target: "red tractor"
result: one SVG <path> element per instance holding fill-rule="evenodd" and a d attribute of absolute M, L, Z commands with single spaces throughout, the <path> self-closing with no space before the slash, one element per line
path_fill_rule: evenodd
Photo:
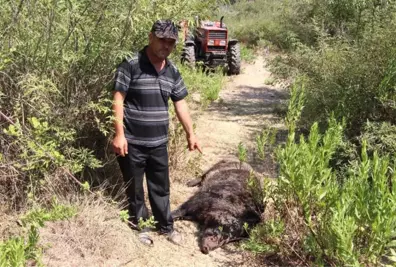
<path fill-rule="evenodd" d="M 228 75 L 235 75 L 240 73 L 241 64 L 239 40 L 229 38 L 226 26 L 223 22 L 223 18 L 222 16 L 219 22 L 205 21 L 196 21 L 197 27 L 190 33 L 188 33 L 185 26 L 185 41 L 181 60 L 182 62 L 191 66 L 195 66 L 196 62 L 203 62 L 204 66 L 208 68 L 214 68 L 220 66 L 226 66 L 228 70 Z"/>

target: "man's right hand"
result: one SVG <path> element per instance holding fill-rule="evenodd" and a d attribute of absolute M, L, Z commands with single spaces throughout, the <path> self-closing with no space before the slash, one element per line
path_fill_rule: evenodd
<path fill-rule="evenodd" d="M 113 144 L 113 149 L 114 153 L 115 153 L 122 156 L 123 158 L 127 153 L 128 155 L 128 144 L 126 139 L 125 136 L 123 136 L 119 135 L 121 136 L 117 136 L 113 139 L 112 146 Z"/>

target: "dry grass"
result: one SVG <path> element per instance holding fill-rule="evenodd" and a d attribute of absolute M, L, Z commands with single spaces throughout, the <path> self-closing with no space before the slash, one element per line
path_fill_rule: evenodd
<path fill-rule="evenodd" d="M 107 204 L 101 200 L 93 200 L 92 197 L 87 197 L 77 204 L 79 211 L 77 216 L 66 221 L 48 222 L 45 227 L 40 230 L 41 243 L 45 248 L 43 261 L 46 266 L 117 266 L 128 260 L 129 252 L 135 250 L 140 244 L 134 239 L 130 229 L 119 219 L 117 207 Z"/>
<path fill-rule="evenodd" d="M 9 164 L 10 165 L 0 163 L 0 204 L 1 212 L 8 212 L 11 210 L 18 210 L 23 207 L 25 202 L 23 188 L 24 190 L 24 183 L 19 178 L 19 172 Z"/>
<path fill-rule="evenodd" d="M 10 214 L 8 209 L 5 208 L 7 207 L 2 205 L 1 207 L 0 205 L 0 241 L 4 241 L 11 237 L 20 235 L 23 233 L 23 229 L 19 227 L 18 222 L 18 217 L 16 213 L 12 214 Z"/>
<path fill-rule="evenodd" d="M 78 213 L 75 217 L 62 221 L 46 222 L 44 227 L 40 229 L 40 245 L 43 249 L 43 256 L 42 260 L 45 266 L 49 267 L 78 266 L 208 266 L 251 266 L 247 263 L 251 258 L 247 253 L 240 250 L 234 245 L 230 244 L 207 255 L 201 253 L 198 246 L 198 229 L 194 222 L 177 221 L 174 227 L 184 235 L 184 241 L 182 246 L 176 246 L 167 241 L 165 237 L 153 232 L 150 234 L 154 241 L 154 247 L 147 247 L 138 240 L 137 232 L 131 230 L 126 224 L 121 221 L 119 214 L 125 203 L 114 203 L 102 193 L 109 190 L 103 186 L 97 189 L 94 194 L 87 192 L 82 192 L 66 174 L 59 171 L 50 179 L 46 179 L 46 190 L 41 192 L 41 204 L 46 205 L 55 195 L 59 204 L 72 205 L 78 207 Z M 19 214 L 5 213 L 0 216 L 0 233 L 4 236 L 20 235 L 24 229 L 17 225 Z M 189 188 L 177 181 L 171 181 L 171 204 L 172 210 L 182 203 L 195 192 L 196 188 Z M 187 175 L 181 175 L 180 180 L 187 180 Z M 125 192 L 121 191 L 116 194 L 121 196 Z"/>
<path fill-rule="evenodd" d="M 136 232 L 131 230 L 125 223 L 121 222 L 118 214 L 119 210 L 115 205 L 108 204 L 102 199 L 89 195 L 82 198 L 76 204 L 79 210 L 78 215 L 66 221 L 47 222 L 45 227 L 40 230 L 40 244 L 45 248 L 43 262 L 47 267 L 72 266 L 201 266 L 239 266 L 246 262 L 246 253 L 238 250 L 232 245 L 216 250 L 208 256 L 203 254 L 199 251 L 197 239 L 198 230 L 195 224 L 191 222 L 181 221 L 176 222 L 175 226 L 184 236 L 183 246 L 176 246 L 167 241 L 165 237 L 153 232 L 150 234 L 154 241 L 154 247 L 148 247 L 139 242 Z M 172 204 L 173 208 L 185 201 L 186 196 L 190 194 L 195 190 L 175 182 L 171 188 Z"/>
<path fill-rule="evenodd" d="M 198 232 L 197 226 L 191 222 L 180 221 L 175 223 L 175 227 L 185 236 L 183 246 L 177 246 L 172 244 L 163 237 L 154 232 L 150 233 L 154 241 L 154 247 L 147 247 L 138 240 L 137 232 L 133 231 L 120 219 L 119 212 L 125 205 L 124 191 L 122 190 L 112 195 L 119 195 L 118 199 L 124 199 L 120 202 L 111 204 L 111 199 L 105 197 L 102 192 L 109 191 L 108 187 L 102 186 L 96 190 L 94 194 L 82 191 L 66 174 L 59 171 L 50 179 L 46 179 L 46 191 L 41 191 L 41 202 L 46 203 L 56 195 L 59 203 L 77 206 L 78 214 L 74 217 L 64 221 L 46 222 L 45 227 L 40 229 L 40 245 L 44 248 L 43 259 L 45 266 L 143 266 L 184 266 L 188 265 L 199 266 L 227 266 L 240 265 L 246 261 L 246 253 L 237 250 L 232 244 L 222 249 L 218 249 L 208 256 L 203 254 L 199 251 L 197 238 Z M 173 210 L 195 192 L 196 188 L 189 188 L 184 185 L 185 181 L 192 178 L 188 171 L 183 173 L 181 168 L 176 179 L 173 173 L 171 177 L 171 206 Z M 189 153 L 190 157 L 194 159 L 194 153 Z M 146 193 L 146 204 L 149 205 Z M 191 166 L 186 168 L 191 171 Z"/>

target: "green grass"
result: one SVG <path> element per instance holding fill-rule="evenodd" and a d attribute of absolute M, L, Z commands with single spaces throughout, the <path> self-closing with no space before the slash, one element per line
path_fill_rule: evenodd
<path fill-rule="evenodd" d="M 241 43 L 240 47 L 241 51 L 241 59 L 246 62 L 249 63 L 253 63 L 256 58 L 256 57 L 255 53 L 254 48 L 252 48 L 242 43 Z"/>
<path fill-rule="evenodd" d="M 74 216 L 78 213 L 76 207 L 63 205 L 54 200 L 50 208 L 35 207 L 22 216 L 21 220 L 24 228 L 27 229 L 27 237 L 21 236 L 13 237 L 0 243 L 0 267 L 23 267 L 28 265 L 31 266 L 42 266 L 41 260 L 42 250 L 38 244 L 39 238 L 39 227 L 43 227 L 46 221 L 50 221 L 63 220 Z"/>
<path fill-rule="evenodd" d="M 221 69 L 217 69 L 212 72 L 205 72 L 199 67 L 192 69 L 187 66 L 179 65 L 178 67 L 180 71 L 188 90 L 190 94 L 195 93 L 199 93 L 202 106 L 206 107 L 210 103 L 218 99 L 219 98 L 219 94 L 225 82 L 225 78 Z"/>
<path fill-rule="evenodd" d="M 50 208 L 37 207 L 30 210 L 24 215 L 23 215 L 21 219 L 24 225 L 32 224 L 36 224 L 42 226 L 43 226 L 46 221 L 51 221 L 62 220 L 70 218 L 77 214 L 77 208 L 73 206 L 69 206 L 60 204 L 54 201 Z"/>
<path fill-rule="evenodd" d="M 28 261 L 32 267 L 33 262 L 35 266 L 42 266 L 41 261 L 42 250 L 38 246 L 39 237 L 38 230 L 35 225 L 31 225 L 30 229 L 29 229 L 27 238 L 23 237 L 15 237 L 8 240 L 4 242 L 0 242 L 0 267 L 23 267 L 27 266 Z"/>
<path fill-rule="evenodd" d="M 246 162 L 247 160 L 247 149 L 245 145 L 241 142 L 238 145 L 238 158 L 240 161 L 241 162 Z"/>
<path fill-rule="evenodd" d="M 278 146 L 275 153 L 279 168 L 279 178 L 271 187 L 265 187 L 265 195 L 270 197 L 274 209 L 265 222 L 250 231 L 250 239 L 243 247 L 258 253 L 268 254 L 279 253 L 282 258 L 292 258 L 298 255 L 299 259 L 314 265 L 347 266 L 371 266 L 380 264 L 383 256 L 387 256 L 389 260 L 394 259 L 394 249 L 396 245 L 394 241 L 396 226 L 396 180 L 395 163 L 388 155 L 382 156 L 374 149 L 371 155 L 368 154 L 367 141 L 363 140 L 359 158 L 355 161 L 346 163 L 347 170 L 341 180 L 331 165 L 339 147 L 343 145 L 345 122 L 338 122 L 333 117 L 329 120 L 327 129 L 321 133 L 317 122 L 313 124 L 307 136 L 296 136 L 296 123 L 300 118 L 304 105 L 304 85 L 292 89 L 286 123 L 289 130 L 286 144 Z M 258 145 L 263 146 L 266 134 L 259 140 Z M 271 218 L 278 220 L 277 229 L 271 222 Z"/>
<path fill-rule="evenodd" d="M 260 224 L 252 229 L 246 229 L 249 235 L 249 239 L 241 245 L 242 248 L 250 251 L 256 254 L 271 254 L 279 252 L 281 236 L 285 233 L 285 225 L 280 219 L 276 220 L 272 219 L 267 221 Z"/>

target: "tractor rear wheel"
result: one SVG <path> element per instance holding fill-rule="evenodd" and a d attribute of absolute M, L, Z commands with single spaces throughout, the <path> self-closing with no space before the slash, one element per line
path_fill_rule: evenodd
<path fill-rule="evenodd" d="M 189 46 L 185 46 L 183 49 L 181 57 L 181 62 L 182 64 L 186 64 L 191 67 L 194 68 L 195 66 L 195 60 L 196 62 L 195 55 L 195 51 L 194 46 L 190 45 Z"/>
<path fill-rule="evenodd" d="M 240 74 L 241 62 L 240 51 L 240 47 L 239 43 L 231 43 L 233 44 L 229 44 L 229 48 L 227 57 L 228 65 L 228 74 L 231 75 L 235 75 Z"/>

